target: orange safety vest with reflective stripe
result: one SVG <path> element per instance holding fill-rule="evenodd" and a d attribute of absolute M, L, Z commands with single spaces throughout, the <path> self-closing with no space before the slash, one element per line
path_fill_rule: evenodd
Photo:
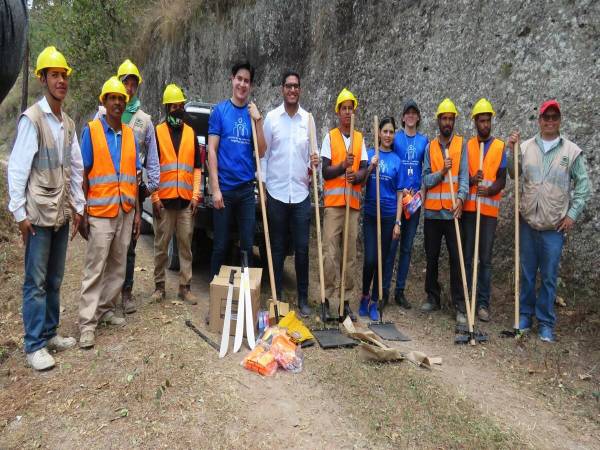
<path fill-rule="evenodd" d="M 89 185 L 87 199 L 87 208 L 89 216 L 109 218 L 118 216 L 120 206 L 126 214 L 135 206 L 138 187 L 136 173 L 136 151 L 134 134 L 131 128 L 126 125 L 122 125 L 121 155 L 120 162 L 120 175 L 116 173 L 110 153 L 101 121 L 97 119 L 88 123 L 89 127 L 93 153 L 93 165 L 88 176 Z"/>
<path fill-rule="evenodd" d="M 332 179 L 325 180 L 323 193 L 325 207 L 346 206 L 346 188 L 349 187 L 348 192 L 350 200 L 350 207 L 356 210 L 360 210 L 361 184 L 347 186 L 345 173 Z M 329 131 L 331 151 L 331 166 L 340 165 L 346 158 L 346 146 L 341 132 L 338 127 Z M 354 130 L 352 152 L 354 155 L 354 162 L 352 166 L 352 171 L 356 172 L 359 170 L 362 150 L 363 135 L 359 132 Z"/>
<path fill-rule="evenodd" d="M 484 157 L 482 171 L 483 169 L 483 176 L 482 185 L 488 187 L 494 183 L 502 160 L 504 148 L 504 142 L 498 139 L 494 139 L 491 143 Z M 469 175 L 474 177 L 479 169 L 479 163 L 480 143 L 477 137 L 473 137 L 467 142 L 467 147 L 469 166 Z M 480 207 L 481 214 L 491 217 L 498 217 L 501 192 L 495 195 L 487 197 L 480 197 Z M 477 185 L 472 185 L 464 205 L 463 210 L 472 212 L 476 211 L 477 190 Z"/>
<path fill-rule="evenodd" d="M 176 154 L 167 123 L 164 122 L 156 127 L 156 131 L 160 153 L 160 179 L 158 193 L 159 199 L 170 199 L 179 197 L 186 200 L 191 200 L 193 192 L 193 179 L 195 148 L 194 140 L 195 136 L 193 129 L 184 123 L 179 148 Z"/>
<path fill-rule="evenodd" d="M 449 156 L 452 160 L 452 166 L 449 172 L 445 175 L 443 180 L 435 186 L 427 190 L 425 198 L 425 209 L 434 210 L 439 210 L 443 209 L 450 210 L 452 207 L 451 193 L 449 179 L 449 173 L 451 173 L 453 178 L 454 194 L 456 199 L 459 186 L 458 180 L 463 142 L 463 137 L 458 135 L 454 135 L 448 149 Z M 440 171 L 444 168 L 444 155 L 437 136 L 430 144 L 429 151 L 431 170 L 432 173 Z"/>

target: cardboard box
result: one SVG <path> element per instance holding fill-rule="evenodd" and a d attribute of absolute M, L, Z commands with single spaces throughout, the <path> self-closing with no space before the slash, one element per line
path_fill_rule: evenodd
<path fill-rule="evenodd" d="M 231 269 L 235 270 L 233 295 L 232 300 L 232 318 L 230 326 L 230 335 L 235 335 L 235 331 L 237 315 L 237 306 L 239 295 L 241 268 L 223 265 L 220 270 L 219 274 L 213 279 L 210 285 L 209 328 L 210 332 L 222 334 L 227 299 L 229 276 Z M 262 268 L 250 268 L 250 291 L 255 331 L 256 328 L 260 303 Z M 245 332 L 246 325 L 244 326 L 244 336 Z"/>

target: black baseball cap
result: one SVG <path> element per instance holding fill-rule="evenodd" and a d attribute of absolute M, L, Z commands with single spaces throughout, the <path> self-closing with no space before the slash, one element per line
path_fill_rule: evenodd
<path fill-rule="evenodd" d="M 404 104 L 403 106 L 402 115 L 404 115 L 408 110 L 412 108 L 415 109 L 419 116 L 421 115 L 420 110 L 416 102 L 412 99 L 408 99 Z"/>

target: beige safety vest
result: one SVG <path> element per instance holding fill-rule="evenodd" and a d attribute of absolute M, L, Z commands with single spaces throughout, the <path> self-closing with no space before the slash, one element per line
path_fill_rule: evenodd
<path fill-rule="evenodd" d="M 75 124 L 66 113 L 62 112 L 64 132 L 63 148 L 59 149 L 41 108 L 37 102 L 22 114 L 30 119 L 36 128 L 38 140 L 38 150 L 33 159 L 26 191 L 26 206 L 27 216 L 31 223 L 38 226 L 53 227 L 57 228 L 65 224 L 71 217 L 71 207 L 73 203 L 70 197 L 71 159 L 71 146 L 75 130 Z M 59 156 L 62 152 L 62 164 Z"/>
<path fill-rule="evenodd" d="M 570 174 L 573 163 L 582 151 L 577 145 L 563 137 L 557 148 L 553 149 L 554 157 L 548 169 L 544 171 L 543 160 L 543 152 L 536 142 L 535 137 L 523 142 L 521 146 L 521 153 L 522 181 L 523 179 L 521 198 L 520 213 L 529 225 L 539 231 L 555 229 L 561 219 L 564 218 L 569 208 L 570 200 Z"/>
<path fill-rule="evenodd" d="M 148 150 L 145 143 L 145 139 L 149 125 L 151 124 L 151 116 L 139 109 L 132 115 L 132 116 L 128 125 L 133 129 L 140 163 L 143 166 L 145 162 Z"/>

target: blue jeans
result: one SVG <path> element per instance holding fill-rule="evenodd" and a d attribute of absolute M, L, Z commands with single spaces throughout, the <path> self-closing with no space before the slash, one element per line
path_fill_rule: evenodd
<path fill-rule="evenodd" d="M 364 214 L 363 219 L 363 231 L 364 249 L 363 279 L 362 292 L 363 296 L 368 295 L 372 284 L 372 290 L 371 297 L 372 301 L 379 301 L 377 261 L 377 221 L 375 216 Z M 381 217 L 381 242 L 382 264 L 387 260 L 390 249 L 395 221 L 395 216 Z"/>
<path fill-rule="evenodd" d="M 554 329 L 556 318 L 554 307 L 560 258 L 564 241 L 564 234 L 553 230 L 537 231 L 530 227 L 521 216 L 520 225 L 520 256 L 521 278 L 520 305 L 520 314 L 529 317 L 535 313 L 540 326 Z M 536 277 L 539 269 L 541 279 L 540 295 L 536 295 Z"/>
<path fill-rule="evenodd" d="M 476 306 L 479 307 L 489 308 L 491 284 L 493 246 L 497 222 L 497 218 L 483 215 L 480 215 L 479 255 L 476 300 Z M 463 246 L 465 266 L 467 282 L 470 292 L 472 287 L 473 263 L 475 247 L 476 217 L 476 212 L 464 212 L 462 216 L 463 242 Z"/>
<path fill-rule="evenodd" d="M 384 263 L 383 284 L 384 292 L 389 292 L 394 264 L 399 244 L 400 246 L 400 255 L 398 260 L 395 292 L 398 293 L 404 290 L 410 266 L 411 257 L 413 244 L 420 218 L 421 208 L 420 208 L 407 220 L 402 213 L 401 226 L 401 235 L 399 240 L 392 240 L 390 250 L 387 258 Z"/>
<path fill-rule="evenodd" d="M 36 235 L 29 235 L 25 251 L 25 271 L 23 289 L 23 302 L 22 311 L 25 335 L 24 339 L 25 353 L 32 353 L 46 346 L 48 341 L 55 336 L 60 314 L 60 289 L 64 272 L 69 226 L 66 224 L 55 231 L 53 227 L 45 227 L 33 226 Z"/>
<path fill-rule="evenodd" d="M 237 221 L 240 244 L 240 249 L 247 252 L 249 265 L 252 264 L 255 225 L 256 203 L 254 191 L 254 182 L 249 182 L 244 184 L 236 189 L 222 192 L 225 207 L 221 209 L 213 209 L 213 226 L 214 234 L 213 247 L 211 259 L 211 279 L 219 273 L 220 268 L 224 261 L 228 246 L 230 233 L 230 229 L 233 219 Z"/>
<path fill-rule="evenodd" d="M 294 247 L 297 288 L 299 302 L 307 300 L 308 296 L 309 263 L 308 248 L 311 214 L 311 206 L 309 194 L 301 203 L 284 203 L 272 197 L 267 193 L 267 207 L 275 281 L 278 298 L 281 298 L 283 272 L 288 240 L 291 232 L 291 237 Z"/>

